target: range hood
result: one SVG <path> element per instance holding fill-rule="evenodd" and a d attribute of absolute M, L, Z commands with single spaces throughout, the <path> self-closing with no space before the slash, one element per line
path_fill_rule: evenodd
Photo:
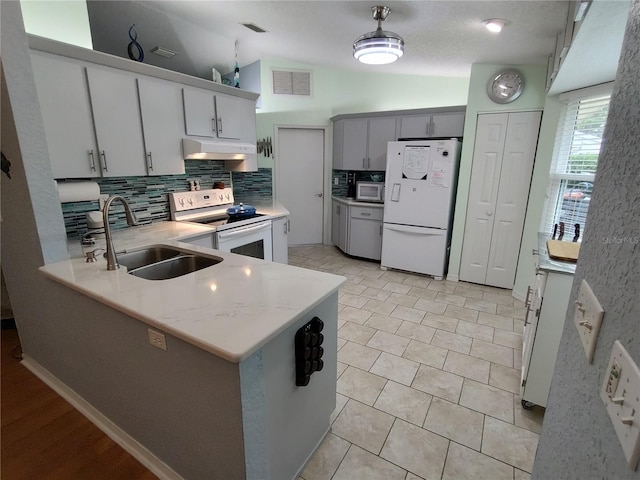
<path fill-rule="evenodd" d="M 252 160 L 256 158 L 257 153 L 257 149 L 256 145 L 244 143 L 237 143 L 218 141 L 204 140 L 200 140 L 189 138 L 183 138 L 182 142 L 183 154 L 185 159 L 227 160 Z"/>

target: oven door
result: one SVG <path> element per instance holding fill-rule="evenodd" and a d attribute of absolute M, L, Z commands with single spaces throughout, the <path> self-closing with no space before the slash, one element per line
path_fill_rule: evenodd
<path fill-rule="evenodd" d="M 272 261 L 272 234 L 271 221 L 265 221 L 246 226 L 228 229 L 220 232 L 216 232 L 217 246 L 217 250 L 263 259 L 268 261 Z"/>

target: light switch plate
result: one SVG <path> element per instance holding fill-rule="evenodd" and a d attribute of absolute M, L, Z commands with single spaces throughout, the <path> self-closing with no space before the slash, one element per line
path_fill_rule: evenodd
<path fill-rule="evenodd" d="M 583 279 L 578 293 L 578 297 L 575 302 L 574 321 L 589 363 L 592 363 L 593 355 L 598 335 L 604 314 L 604 311 L 587 282 Z"/>
<path fill-rule="evenodd" d="M 620 341 L 615 340 L 600 394 L 601 398 L 605 404 L 606 408 L 631 469 L 636 470 L 640 456 L 640 370 L 629 354 L 624 348 Z"/>

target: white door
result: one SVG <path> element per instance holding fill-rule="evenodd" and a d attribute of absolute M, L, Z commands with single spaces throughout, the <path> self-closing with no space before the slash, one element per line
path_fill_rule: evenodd
<path fill-rule="evenodd" d="M 536 147 L 541 113 L 537 112 L 523 112 L 479 115 L 476 136 L 460 272 L 460 280 L 512 289 L 516 269 Z"/>
<path fill-rule="evenodd" d="M 323 128 L 294 128 L 278 127 L 274 166 L 276 183 L 275 188 L 275 199 L 290 211 L 289 245 L 323 244 L 324 179 L 325 133 Z"/>

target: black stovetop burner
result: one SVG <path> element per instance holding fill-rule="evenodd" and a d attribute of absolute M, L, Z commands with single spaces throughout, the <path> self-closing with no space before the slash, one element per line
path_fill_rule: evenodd
<path fill-rule="evenodd" d="M 265 216 L 264 214 L 260 214 L 256 213 L 252 215 L 236 216 L 230 217 L 226 220 L 226 224 L 233 223 L 249 219 Z"/>
<path fill-rule="evenodd" d="M 234 223 L 265 216 L 265 214 L 259 214 L 257 213 L 252 215 L 238 216 L 232 216 L 219 217 L 215 219 L 194 220 L 199 223 L 216 226 L 220 226 Z"/>

